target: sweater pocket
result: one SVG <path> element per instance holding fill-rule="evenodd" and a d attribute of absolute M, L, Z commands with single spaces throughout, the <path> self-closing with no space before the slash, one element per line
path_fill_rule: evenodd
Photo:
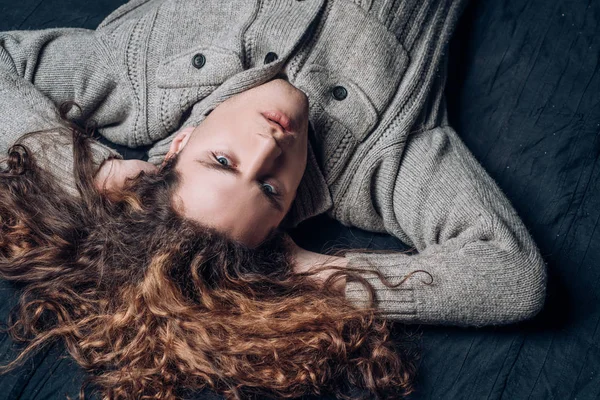
<path fill-rule="evenodd" d="M 179 88 L 203 86 L 216 86 L 221 84 L 228 78 L 243 70 L 243 66 L 239 55 L 235 52 L 227 49 L 210 46 L 200 46 L 189 50 L 168 59 L 161 63 L 157 70 L 156 78 L 157 86 L 163 88 Z"/>
<path fill-rule="evenodd" d="M 332 184 L 340 174 L 348 159 L 358 143 L 371 131 L 378 121 L 377 110 L 360 86 L 337 71 L 318 65 L 310 65 L 305 67 L 303 72 L 294 83 L 309 95 L 310 101 L 309 118 L 315 129 L 317 144 L 315 151 L 323 170 L 324 176 L 328 184 Z"/>

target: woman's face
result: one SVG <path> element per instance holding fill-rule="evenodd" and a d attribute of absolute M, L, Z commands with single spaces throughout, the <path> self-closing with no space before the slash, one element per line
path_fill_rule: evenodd
<path fill-rule="evenodd" d="M 306 166 L 308 121 L 308 100 L 305 94 L 285 80 L 276 79 L 232 97 L 222 103 L 211 112 L 199 126 L 182 130 L 173 141 L 167 157 L 179 154 L 176 168 L 182 178 L 175 195 L 175 205 L 187 217 L 210 226 L 251 247 L 256 247 L 279 225 L 290 208 Z"/>

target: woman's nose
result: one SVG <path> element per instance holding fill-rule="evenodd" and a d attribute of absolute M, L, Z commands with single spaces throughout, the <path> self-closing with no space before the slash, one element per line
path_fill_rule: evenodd
<path fill-rule="evenodd" d="M 252 174 L 258 174 L 259 172 L 271 169 L 274 163 L 276 162 L 283 152 L 276 140 L 274 136 L 267 133 L 258 133 L 259 136 L 255 145 L 254 159 L 250 168 Z"/>

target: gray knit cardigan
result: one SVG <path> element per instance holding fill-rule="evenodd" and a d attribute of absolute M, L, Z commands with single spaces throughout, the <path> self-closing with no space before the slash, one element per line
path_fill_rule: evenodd
<path fill-rule="evenodd" d="M 462 0 L 132 0 L 109 15 L 96 30 L 60 29 L 0 32 L 0 151 L 5 152 L 23 133 L 56 127 L 56 131 L 25 139 L 45 167 L 68 189 L 74 192 L 70 141 L 60 134 L 57 104 L 72 99 L 82 107 L 83 117 L 96 120 L 101 134 L 113 142 L 131 147 L 151 145 L 150 162 L 161 163 L 174 134 L 182 127 L 198 125 L 210 110 L 231 96 L 265 82 L 282 72 L 310 98 L 311 136 L 307 168 L 285 226 L 291 227 L 312 216 L 325 212 L 345 225 L 393 235 L 419 251 L 416 255 L 348 252 L 349 265 L 380 271 L 394 284 L 414 270 L 426 270 L 433 278 L 417 272 L 396 288 L 387 288 L 369 271 L 363 275 L 375 287 L 379 307 L 387 317 L 407 323 L 444 324 L 472 326 L 510 323 L 533 317 L 544 305 L 547 271 L 537 246 L 505 195 L 448 124 L 443 90 L 446 78 L 446 52 L 449 39 L 466 1 Z M 348 282 L 345 295 L 357 305 L 366 303 L 368 293 L 359 282 Z M 93 146 L 96 165 L 118 154 L 99 143 Z"/>

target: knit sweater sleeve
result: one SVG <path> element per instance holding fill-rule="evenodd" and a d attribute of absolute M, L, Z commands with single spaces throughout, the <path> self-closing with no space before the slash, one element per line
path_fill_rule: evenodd
<path fill-rule="evenodd" d="M 48 171 L 63 188 L 72 194 L 77 194 L 76 190 L 73 171 L 73 147 L 70 131 L 60 117 L 56 105 L 35 86 L 25 78 L 11 62 L 10 54 L 0 44 L 0 160 L 5 157 L 9 148 L 16 143 L 24 144 L 30 151 L 38 166 Z M 94 166 L 98 168 L 106 160 L 110 158 L 120 158 L 120 154 L 94 140 L 91 147 Z"/>
<path fill-rule="evenodd" d="M 545 264 L 533 239 L 509 200 L 450 126 L 438 126 L 429 130 L 409 135 L 403 152 L 392 149 L 380 159 L 377 168 L 369 168 L 362 174 L 356 174 L 355 194 L 346 209 L 340 211 L 347 223 L 367 229 L 371 227 L 384 230 L 416 248 L 419 254 L 347 252 L 348 265 L 379 271 L 392 283 L 397 283 L 413 271 L 424 270 L 432 276 L 419 272 L 413 274 L 396 288 L 387 288 L 373 273 L 367 272 L 363 276 L 374 286 L 379 308 L 387 317 L 409 323 L 475 326 L 511 323 L 534 317 L 544 305 L 547 276 Z M 369 295 L 360 282 L 350 281 L 346 288 L 346 296 L 357 305 L 365 305 Z"/>

